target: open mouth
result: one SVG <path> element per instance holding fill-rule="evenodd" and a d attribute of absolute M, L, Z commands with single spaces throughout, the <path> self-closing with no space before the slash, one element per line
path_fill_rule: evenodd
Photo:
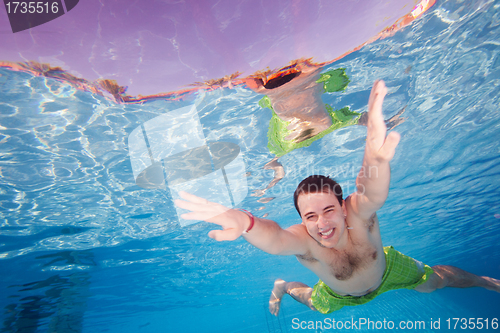
<path fill-rule="evenodd" d="M 329 230 L 324 232 L 320 232 L 319 234 L 320 234 L 322 238 L 328 238 L 332 236 L 335 228 L 333 228 Z"/>

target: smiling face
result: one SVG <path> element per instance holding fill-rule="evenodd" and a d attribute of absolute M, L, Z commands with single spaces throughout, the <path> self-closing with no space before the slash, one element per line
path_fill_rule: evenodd
<path fill-rule="evenodd" d="M 345 203 L 341 206 L 336 196 L 330 191 L 325 192 L 303 193 L 298 196 L 297 204 L 302 218 L 302 222 L 306 227 L 309 234 L 314 239 L 322 246 L 328 248 L 333 248 L 337 246 L 341 240 L 346 227 L 346 212 Z"/>

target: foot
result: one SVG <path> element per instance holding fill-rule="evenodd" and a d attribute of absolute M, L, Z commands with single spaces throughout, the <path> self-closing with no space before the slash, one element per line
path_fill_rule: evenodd
<path fill-rule="evenodd" d="M 499 280 L 489 277 L 484 276 L 482 279 L 487 281 L 486 285 L 483 287 L 489 290 L 495 291 L 500 293 L 500 280 Z"/>
<path fill-rule="evenodd" d="M 278 316 L 280 308 L 281 302 L 283 296 L 286 292 L 286 281 L 285 281 L 281 279 L 276 279 L 274 285 L 274 287 L 271 294 L 269 302 L 269 309 L 272 315 Z"/>
<path fill-rule="evenodd" d="M 385 121 L 388 130 L 390 130 L 394 128 L 405 121 L 407 119 L 399 117 L 405 112 L 406 106 L 402 109 L 395 115 L 389 119 Z"/>

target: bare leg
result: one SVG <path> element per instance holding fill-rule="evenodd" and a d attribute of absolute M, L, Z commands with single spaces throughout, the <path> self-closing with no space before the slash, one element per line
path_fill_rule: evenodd
<path fill-rule="evenodd" d="M 252 196 L 259 196 L 257 197 L 263 196 L 266 192 L 268 190 L 276 185 L 279 181 L 285 177 L 285 171 L 281 163 L 279 162 L 277 157 L 275 157 L 264 166 L 263 169 L 272 169 L 274 172 L 274 176 L 273 180 L 269 183 L 265 189 L 261 190 L 255 190 Z"/>
<path fill-rule="evenodd" d="M 435 273 L 431 275 L 428 281 L 414 289 L 420 292 L 429 293 L 437 289 L 440 289 L 446 287 L 464 288 L 473 287 L 481 287 L 493 291 L 500 292 L 500 280 L 494 279 L 490 277 L 482 276 L 478 276 L 453 266 L 443 265 L 437 265 L 432 267 Z"/>
<path fill-rule="evenodd" d="M 390 130 L 394 128 L 405 121 L 407 119 L 405 118 L 400 118 L 401 115 L 405 112 L 406 106 L 404 108 L 400 110 L 397 114 L 391 117 L 390 119 L 384 120 L 386 124 L 388 130 Z M 365 112 L 364 113 L 363 112 L 358 120 L 358 125 L 367 126 L 368 120 L 368 114 L 369 113 Z"/>
<path fill-rule="evenodd" d="M 278 316 L 279 311 L 282 298 L 285 294 L 289 294 L 293 298 L 299 302 L 308 306 L 311 310 L 316 310 L 312 304 L 311 296 L 313 289 L 304 284 L 300 282 L 287 282 L 281 279 L 276 279 L 274 285 L 269 302 L 269 306 L 270 312 L 274 315 Z"/>

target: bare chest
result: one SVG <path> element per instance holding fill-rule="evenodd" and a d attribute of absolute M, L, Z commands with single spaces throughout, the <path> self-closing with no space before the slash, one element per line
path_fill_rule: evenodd
<path fill-rule="evenodd" d="M 326 262 L 333 276 L 340 281 L 345 281 L 351 279 L 355 274 L 371 267 L 376 262 L 378 255 L 377 248 L 370 246 L 362 249 L 350 251 L 340 251 L 334 255 L 328 260 Z"/>
<path fill-rule="evenodd" d="M 302 264 L 313 271 L 323 280 L 330 280 L 334 279 L 338 281 L 347 281 L 360 273 L 368 271 L 377 263 L 381 255 L 376 247 L 372 243 L 361 247 L 346 249 L 347 250 L 322 249 L 316 253 L 297 257 Z"/>

